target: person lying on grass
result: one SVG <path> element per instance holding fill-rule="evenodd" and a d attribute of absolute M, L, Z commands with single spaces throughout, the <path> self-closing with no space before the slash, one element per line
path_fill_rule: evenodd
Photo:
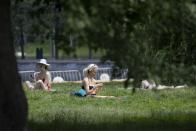
<path fill-rule="evenodd" d="M 30 81 L 26 81 L 26 84 L 28 88 L 32 90 L 39 89 L 47 91 L 50 91 L 51 89 L 51 76 L 49 71 L 48 70 L 50 64 L 47 63 L 46 59 L 40 59 L 40 61 L 38 62 L 36 67 L 38 68 L 39 72 L 35 74 L 35 78 L 34 79 L 35 83 L 31 83 Z"/>
<path fill-rule="evenodd" d="M 183 85 L 176 85 L 178 86 L 170 85 L 171 86 L 165 85 L 159 85 L 161 84 L 157 85 L 156 84 L 154 80 L 142 80 L 141 85 L 141 89 L 154 89 L 158 90 L 167 89 L 177 89 L 189 87 L 185 84 Z"/>
<path fill-rule="evenodd" d="M 103 86 L 103 83 L 99 83 L 97 84 L 95 79 L 94 78 L 96 75 L 98 68 L 99 67 L 95 64 L 90 64 L 90 65 L 86 67 L 83 71 L 84 75 L 84 78 L 82 82 L 82 87 L 81 85 L 82 89 L 84 89 L 86 91 L 86 95 L 95 95 L 100 91 Z"/>

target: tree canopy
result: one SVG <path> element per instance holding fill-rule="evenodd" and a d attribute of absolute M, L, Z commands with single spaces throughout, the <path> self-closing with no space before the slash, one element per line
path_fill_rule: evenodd
<path fill-rule="evenodd" d="M 129 68 L 128 78 L 134 78 L 134 84 L 138 85 L 142 79 L 150 78 L 160 83 L 183 83 L 187 81 L 193 82 L 195 75 L 191 72 L 195 71 L 196 58 L 195 53 L 196 53 L 195 36 L 196 32 L 195 15 L 194 13 L 195 7 L 194 1 L 174 0 L 164 0 L 166 1 L 158 0 L 130 0 L 126 1 L 118 0 L 90 0 L 92 1 L 84 0 L 41 0 L 43 1 L 35 0 L 31 0 L 30 4 L 35 13 L 36 18 L 43 17 L 42 22 L 33 22 L 32 26 L 40 30 L 35 31 L 40 33 L 41 26 L 40 23 L 47 23 L 48 26 L 43 27 L 43 31 L 41 36 L 50 32 L 55 34 L 56 47 L 59 49 L 63 49 L 67 54 L 74 53 L 76 46 L 87 45 L 94 50 L 103 49 L 107 52 L 101 60 L 112 60 L 118 68 Z M 74 46 L 71 46 L 71 40 L 74 40 Z M 53 26 L 50 25 L 48 21 L 52 21 Z M 45 40 L 47 37 L 41 38 Z M 188 76 L 185 79 L 184 76 Z M 55 33 L 53 32 L 55 28 Z"/>

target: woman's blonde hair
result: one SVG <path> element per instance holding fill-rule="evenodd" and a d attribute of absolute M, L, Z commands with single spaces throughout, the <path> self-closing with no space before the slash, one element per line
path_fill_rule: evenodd
<path fill-rule="evenodd" d="M 85 68 L 83 70 L 83 75 L 86 76 L 87 76 L 89 72 L 93 70 L 97 70 L 98 68 L 99 67 L 95 64 L 90 64 Z"/>

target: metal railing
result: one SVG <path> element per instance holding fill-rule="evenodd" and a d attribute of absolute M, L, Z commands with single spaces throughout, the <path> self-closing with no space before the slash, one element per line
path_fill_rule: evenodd
<path fill-rule="evenodd" d="M 66 71 L 50 71 L 52 81 L 57 77 L 61 78 L 63 81 L 78 81 L 82 80 L 82 77 L 79 71 L 77 70 L 68 70 Z M 34 72 L 34 79 L 35 77 L 36 76 L 38 72 Z"/>
<path fill-rule="evenodd" d="M 120 69 L 114 70 L 111 68 L 99 68 L 95 77 L 96 80 L 100 80 L 105 79 L 109 80 L 114 79 L 126 79 L 127 77 L 127 75 L 128 69 Z M 52 82 L 56 77 L 62 78 L 63 81 L 81 81 L 83 77 L 82 73 L 78 70 L 68 70 L 64 71 L 50 71 L 51 75 Z M 21 77 L 22 81 L 28 81 L 26 80 L 32 81 L 35 76 L 38 72 L 32 71 L 19 71 L 19 73 Z"/>
<path fill-rule="evenodd" d="M 33 78 L 35 71 L 19 71 L 20 77 L 21 75 L 21 80 L 24 81 L 28 81 L 26 80 L 31 81 L 33 80 Z"/>
<path fill-rule="evenodd" d="M 82 80 L 82 78 L 81 73 L 77 70 L 68 70 L 66 71 L 51 71 L 52 80 L 56 77 L 62 77 L 64 81 L 78 81 Z"/>
<path fill-rule="evenodd" d="M 111 68 L 99 68 L 95 77 L 95 79 L 99 80 L 102 78 L 99 78 L 103 75 L 102 74 L 106 75 L 107 74 L 108 75 L 110 80 L 113 79 L 126 79 L 127 77 L 128 69 L 114 69 L 114 70 Z"/>

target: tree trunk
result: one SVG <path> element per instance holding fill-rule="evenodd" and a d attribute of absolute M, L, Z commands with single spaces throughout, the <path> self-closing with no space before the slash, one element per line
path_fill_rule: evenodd
<path fill-rule="evenodd" d="M 24 43 L 25 45 L 24 41 L 23 28 L 23 24 L 21 22 L 20 31 L 20 44 L 21 50 L 22 56 L 21 54 L 21 59 L 25 59 L 24 50 Z"/>
<path fill-rule="evenodd" d="M 59 40 L 59 16 L 58 15 L 59 11 L 56 5 L 57 5 L 57 3 L 55 0 L 54 7 L 54 38 L 55 52 L 55 59 L 59 59 L 59 53 L 57 52 L 59 52 L 58 48 Z"/>
<path fill-rule="evenodd" d="M 14 50 L 13 41 L 11 35 L 11 30 L 10 9 L 10 0 L 1 0 L 0 3 L 0 15 L 1 13 L 0 20 L 0 55 L 1 59 L 0 64 L 0 113 L 0 130 L 3 131 L 22 131 L 26 130 L 27 118 L 27 103 L 26 98 L 22 89 L 22 87 L 19 75 L 17 71 L 17 66 L 16 59 L 14 54 Z"/>

